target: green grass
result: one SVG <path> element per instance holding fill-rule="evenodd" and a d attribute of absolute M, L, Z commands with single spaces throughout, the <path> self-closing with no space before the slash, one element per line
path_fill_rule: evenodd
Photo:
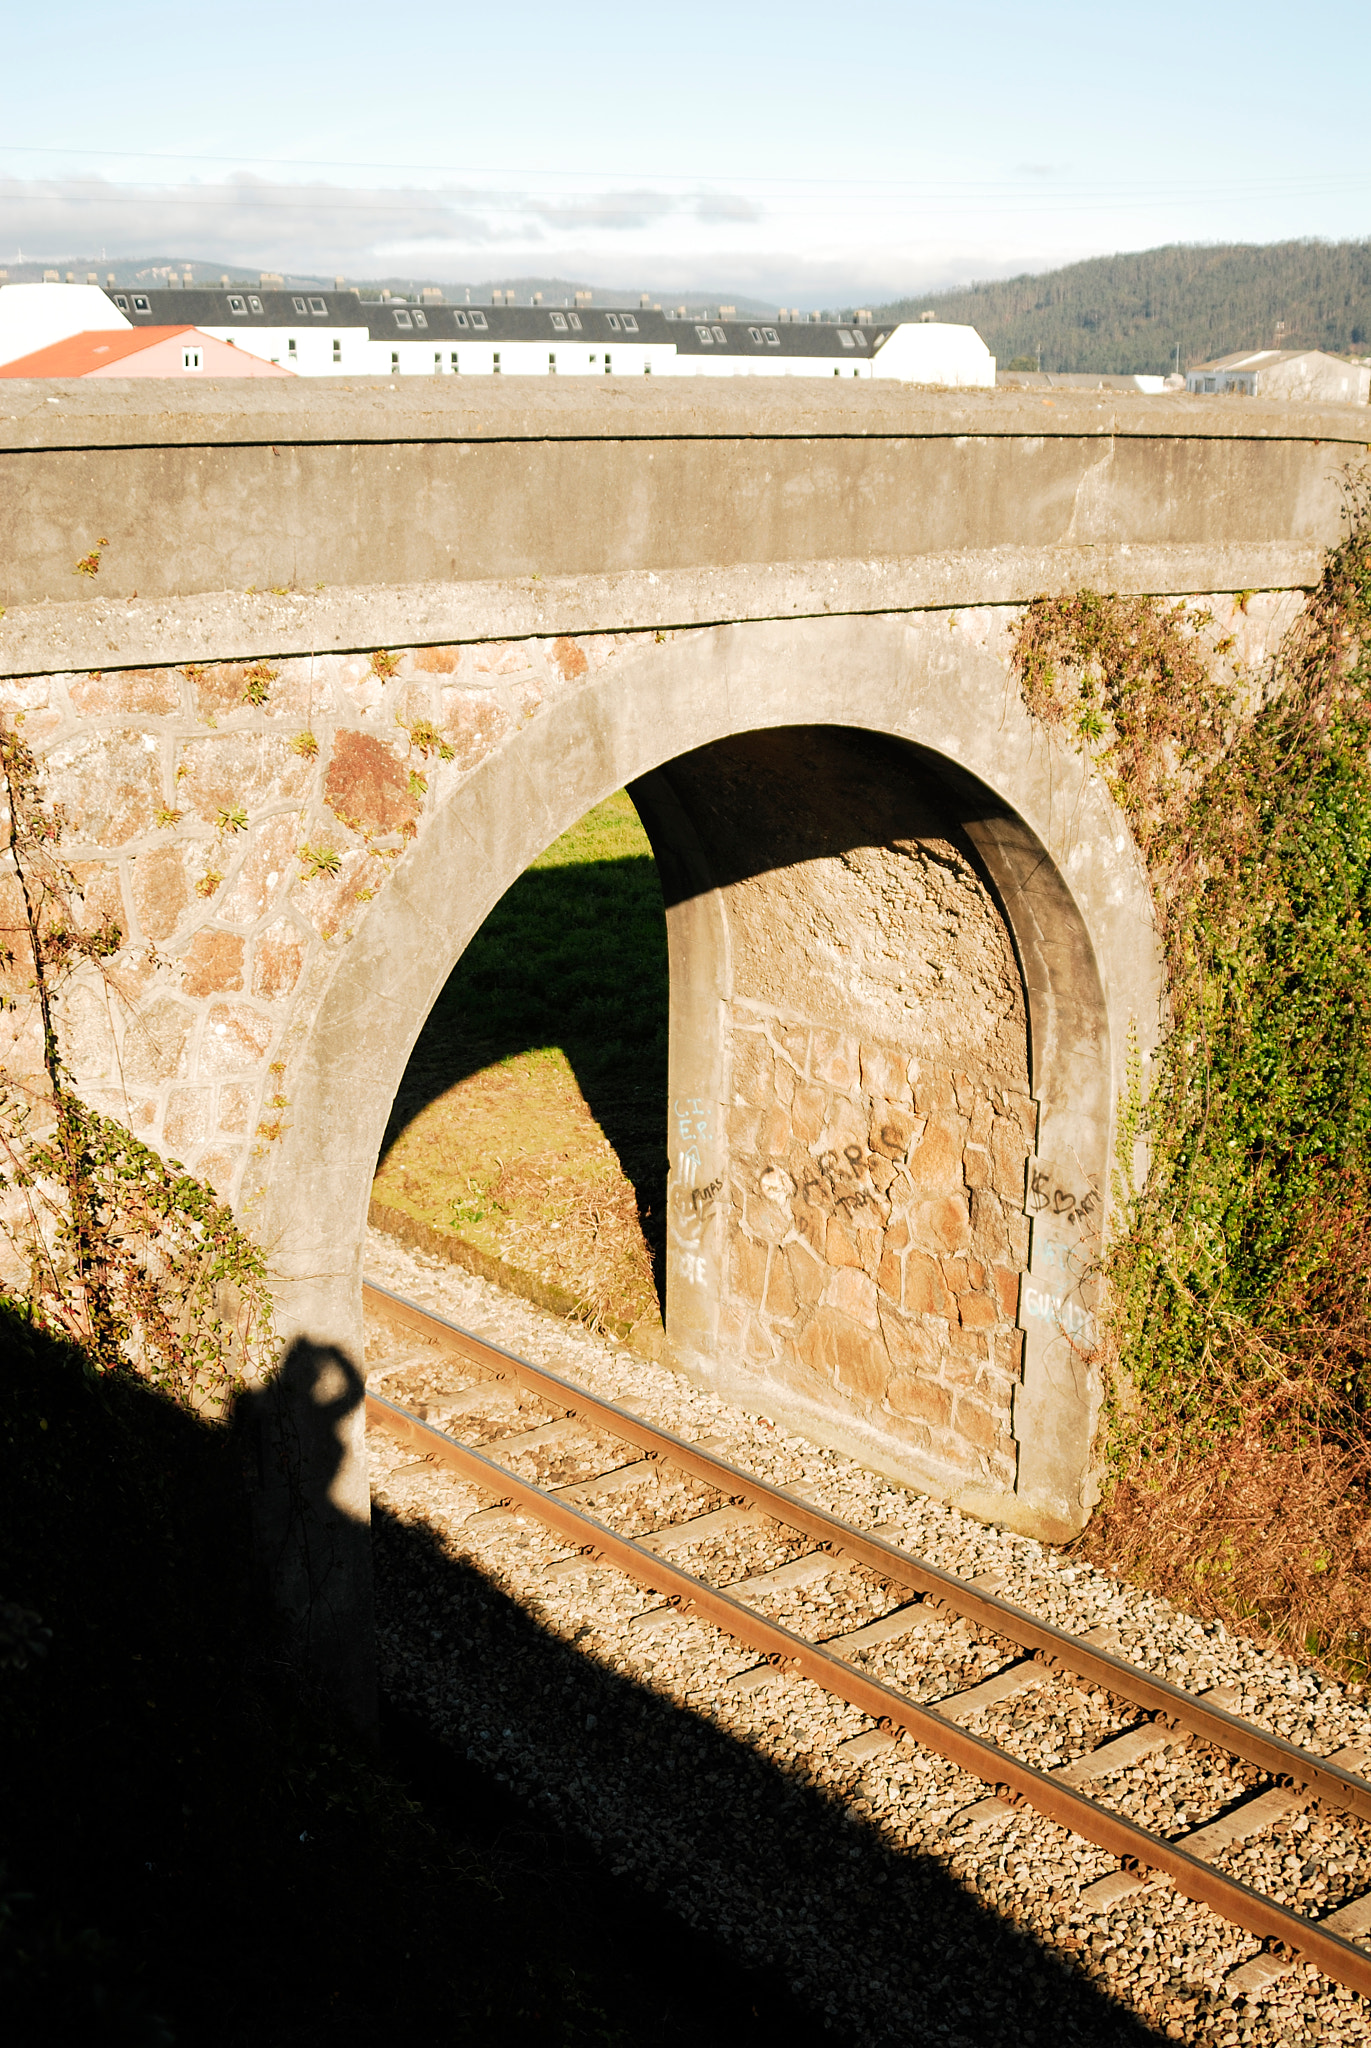
<path fill-rule="evenodd" d="M 648 840 L 627 793 L 622 790 L 595 808 L 542 854 L 506 893 L 462 955 L 423 1029 L 397 1096 L 378 1167 L 377 1192 L 503 1256 L 589 1296 L 588 1306 L 617 1322 L 630 1322 L 653 1307 L 649 1264 L 660 1264 L 664 1235 L 668 978 L 665 922 L 659 878 Z M 597 1257 L 572 1271 L 565 1229 L 595 1205 Z M 626 1279 L 635 1248 L 605 1263 L 598 1255 L 612 1238 L 636 1237 L 638 1279 Z M 539 1162 L 539 1174 L 512 1185 L 509 1171 L 518 1162 Z M 622 1218 L 607 1220 L 616 1189 L 631 1196 Z"/>

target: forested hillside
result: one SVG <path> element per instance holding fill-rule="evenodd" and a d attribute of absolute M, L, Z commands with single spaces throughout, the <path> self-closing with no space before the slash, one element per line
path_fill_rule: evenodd
<path fill-rule="evenodd" d="M 943 320 L 969 323 L 981 334 L 1003 369 L 1017 358 L 1030 358 L 1049 371 L 1164 372 L 1191 364 L 1240 348 L 1314 346 L 1336 353 L 1371 352 L 1371 240 L 1337 243 L 1304 240 L 1265 245 L 1178 245 L 1085 261 L 1046 274 L 989 282 L 881 307 L 878 318 L 911 318 L 928 309 Z"/>

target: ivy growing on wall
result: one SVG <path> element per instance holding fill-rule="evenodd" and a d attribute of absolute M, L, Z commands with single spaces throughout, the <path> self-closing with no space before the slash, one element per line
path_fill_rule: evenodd
<path fill-rule="evenodd" d="M 75 1341 L 99 1371 L 135 1371 L 201 1411 L 224 1412 L 240 1382 L 267 1364 L 272 1351 L 272 1318 L 263 1257 L 212 1189 L 142 1145 L 131 1132 L 85 1103 L 73 1088 L 61 1054 L 58 1015 L 62 992 L 78 969 L 101 969 L 123 944 L 118 923 L 86 924 L 77 881 L 61 855 L 62 815 L 43 799 L 39 767 L 18 726 L 0 721 L 0 778 L 3 782 L 3 877 L 8 914 L 0 935 L 0 1009 L 19 1013 L 38 1043 L 35 1072 L 0 1073 L 0 1230 L 7 1247 L 5 1286 L 40 1327 Z"/>
<path fill-rule="evenodd" d="M 1233 670 L 1209 613 L 1183 605 L 1086 593 L 1029 605 L 1017 632 L 1015 657 L 1028 708 L 1089 752 L 1130 821 L 1149 870 L 1169 982 L 1170 1019 L 1147 1094 L 1122 1121 L 1146 1137 L 1151 1164 L 1137 1186 L 1121 1153 L 1116 1234 L 1106 1256 L 1113 1405 L 1107 1499 L 1087 1543 L 1143 1579 L 1356 1670 L 1365 1669 L 1371 1571 L 1366 1512 L 1371 1461 L 1371 533 L 1365 490 L 1349 504 L 1349 530 L 1306 609 L 1264 676 Z"/>

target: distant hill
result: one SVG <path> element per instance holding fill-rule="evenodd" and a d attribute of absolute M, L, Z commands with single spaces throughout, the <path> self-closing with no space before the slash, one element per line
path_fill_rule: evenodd
<path fill-rule="evenodd" d="M 915 318 L 924 311 L 975 327 L 1004 369 L 1016 358 L 1028 358 L 1048 371 L 1165 372 L 1174 368 L 1178 347 L 1181 367 L 1245 347 L 1318 347 L 1334 353 L 1371 352 L 1371 240 L 1338 243 L 1304 240 L 1265 245 L 1177 245 L 1080 262 L 1042 275 L 1016 277 L 894 302 L 879 309 L 879 319 Z"/>
<path fill-rule="evenodd" d="M 7 264 L 0 263 L 0 284 L 38 282 L 52 269 L 81 283 L 89 280 L 125 288 L 166 285 L 169 271 L 179 278 L 188 273 L 198 285 L 230 284 L 256 286 L 261 267 L 225 266 L 205 260 L 149 255 L 115 259 L 65 256 L 59 259 L 10 258 Z M 572 304 L 578 291 L 591 290 L 594 305 L 605 307 L 638 307 L 641 295 L 639 288 L 589 286 L 582 281 L 536 276 L 491 277 L 475 283 L 436 280 L 423 274 L 393 275 L 370 278 L 349 275 L 345 282 L 367 294 L 377 294 L 384 288 L 400 294 L 416 294 L 426 285 L 437 285 L 453 303 L 461 303 L 465 294 L 477 304 L 490 302 L 493 290 L 513 291 L 516 303 L 527 304 L 535 292 L 541 292 L 547 305 Z M 670 307 L 683 305 L 701 312 L 728 302 L 741 314 L 775 314 L 772 304 L 732 292 L 696 287 L 651 292 L 652 302 Z M 282 274 L 285 287 L 332 288 L 334 277 L 287 270 Z"/>

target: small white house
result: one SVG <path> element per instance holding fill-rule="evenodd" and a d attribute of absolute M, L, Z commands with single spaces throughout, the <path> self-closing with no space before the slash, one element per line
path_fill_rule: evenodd
<path fill-rule="evenodd" d="M 996 381 L 996 361 L 974 327 L 936 322 L 901 323 L 887 334 L 872 361 L 873 377 L 892 378 L 924 386 L 994 388 Z"/>
<path fill-rule="evenodd" d="M 1208 394 L 1226 393 L 1294 401 L 1366 403 L 1371 395 L 1371 367 L 1344 360 L 1317 350 L 1289 351 L 1270 350 L 1233 353 L 1187 370 L 1185 387 L 1189 393 Z"/>

